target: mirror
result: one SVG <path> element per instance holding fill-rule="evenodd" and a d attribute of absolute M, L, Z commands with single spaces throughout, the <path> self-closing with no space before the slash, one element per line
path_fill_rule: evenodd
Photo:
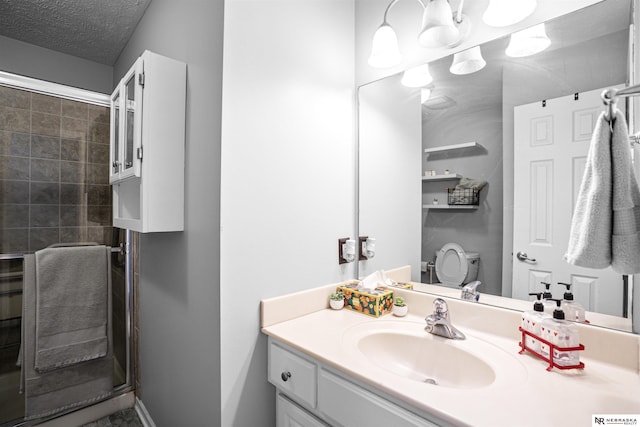
<path fill-rule="evenodd" d="M 529 57 L 511 58 L 504 54 L 510 38 L 494 40 L 480 46 L 487 64 L 483 70 L 467 75 L 454 75 L 449 72 L 452 56 L 429 63 L 434 81 L 429 99 L 421 105 L 420 90 L 403 87 L 398 74 L 361 86 L 358 91 L 359 113 L 359 234 L 376 237 L 376 257 L 359 263 L 359 278 L 378 270 L 410 265 L 415 289 L 446 295 L 460 296 L 460 287 L 428 284 L 438 282 L 434 269 L 425 270 L 425 262 L 435 262 L 436 254 L 445 244 L 455 242 L 468 253 L 478 253 L 478 277 L 482 302 L 520 309 L 531 309 L 529 292 L 541 292 L 545 288 L 539 283 L 549 281 L 555 298 L 562 298 L 564 291 L 557 282 L 571 282 L 576 299 L 592 312 L 591 323 L 631 331 L 630 302 L 623 303 L 624 294 L 630 290 L 627 278 L 617 274 L 614 285 L 593 286 L 599 270 L 572 272 L 566 262 L 528 270 L 518 277 L 518 263 L 532 264 L 515 258 L 519 250 L 534 255 L 529 249 L 514 247 L 518 233 L 531 234 L 532 212 L 558 218 L 562 214 L 551 210 L 551 200 L 519 175 L 528 156 L 514 146 L 514 109 L 543 108 L 572 111 L 578 119 L 568 133 L 579 136 L 585 151 L 576 158 L 585 159 L 593 124 L 603 108 L 598 96 L 602 89 L 627 83 L 629 33 L 631 0 L 606 0 L 548 22 L 545 30 L 553 43 L 545 51 Z M 479 206 L 447 206 L 448 188 L 454 188 L 461 176 L 487 182 L 479 192 Z M 573 187 L 561 191 L 558 182 L 544 181 L 550 175 L 540 175 L 550 192 L 565 194 L 566 204 L 555 201 L 554 208 L 563 209 L 569 220 L 573 211 Z M 520 200 L 532 188 L 536 189 L 533 205 L 517 218 Z M 579 186 L 584 161 L 566 173 L 566 180 Z M 548 245 L 540 244 L 538 258 L 550 251 Z M 533 222 L 544 229 L 550 227 L 542 217 Z M 555 237 L 566 250 L 566 238 Z M 580 103 L 565 108 L 575 97 Z M 557 116 L 555 123 L 571 122 Z M 548 131 L 537 122 L 535 130 Z"/>

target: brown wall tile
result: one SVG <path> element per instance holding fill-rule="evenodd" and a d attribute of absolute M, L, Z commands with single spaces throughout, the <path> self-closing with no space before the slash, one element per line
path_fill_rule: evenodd
<path fill-rule="evenodd" d="M 85 159 L 86 144 L 82 141 L 66 139 L 61 139 L 61 149 L 60 156 L 61 160 L 80 161 L 84 161 Z"/>
<path fill-rule="evenodd" d="M 61 102 L 61 114 L 63 117 L 67 117 L 85 120 L 89 119 L 88 118 L 88 106 L 89 104 L 81 102 L 63 99 Z"/>
<path fill-rule="evenodd" d="M 28 157 L 30 154 L 30 135 L 27 133 L 8 131 L 0 131 L 0 155 L 8 155 Z"/>
<path fill-rule="evenodd" d="M 111 142 L 109 141 L 110 129 L 110 125 L 107 123 L 100 123 L 96 122 L 89 125 L 88 131 L 88 139 L 93 142 L 101 143 L 107 145 Z"/>
<path fill-rule="evenodd" d="M 0 156 L 0 179 L 9 180 L 29 180 L 29 159 L 25 157 L 4 156 Z"/>
<path fill-rule="evenodd" d="M 31 157 L 37 158 L 54 159 L 60 159 L 60 138 L 55 136 L 33 135 L 31 138 Z"/>
<path fill-rule="evenodd" d="M 109 164 L 110 149 L 109 145 L 105 144 L 95 143 L 88 143 L 88 154 L 89 162 L 92 163 Z"/>
<path fill-rule="evenodd" d="M 22 90 L 3 86 L 0 86 L 0 105 L 15 108 L 26 109 L 30 109 L 31 99 L 31 93 L 27 91 Z"/>
<path fill-rule="evenodd" d="M 60 183 L 85 183 L 85 169 L 86 167 L 84 163 L 80 162 L 62 161 L 60 164 Z"/>
<path fill-rule="evenodd" d="M 59 228 L 31 228 L 29 234 L 29 251 L 34 252 L 56 243 L 59 243 Z"/>
<path fill-rule="evenodd" d="M 35 182 L 30 182 L 30 202 L 33 204 L 58 204 L 60 200 L 60 184 L 56 182 L 57 183 Z"/>
<path fill-rule="evenodd" d="M 31 130 L 32 134 L 53 136 L 56 137 L 60 137 L 60 117 L 61 116 L 38 112 L 32 112 L 31 117 Z"/>
<path fill-rule="evenodd" d="M 80 184 L 60 183 L 60 204 L 71 205 L 85 205 L 84 190 L 84 184 Z"/>
<path fill-rule="evenodd" d="M 31 126 L 29 110 L 26 110 L 0 106 L 0 130 L 5 130 L 19 132 L 30 132 Z"/>
<path fill-rule="evenodd" d="M 89 104 L 88 109 L 88 118 L 90 122 L 97 122 L 110 124 L 110 108 L 105 106 L 101 106 Z"/>
<path fill-rule="evenodd" d="M 30 199 L 30 185 L 29 181 L 18 181 L 0 180 L 0 195 L 4 203 L 15 204 L 28 204 Z"/>
<path fill-rule="evenodd" d="M 70 139 L 82 141 L 86 141 L 87 131 L 87 126 L 88 122 L 85 120 L 71 118 L 65 117 L 61 117 L 61 137 L 66 139 Z"/>
<path fill-rule="evenodd" d="M 61 98 L 56 97 L 37 93 L 33 93 L 31 100 L 31 107 L 32 111 L 51 114 L 57 115 L 59 116 L 61 112 Z"/>
<path fill-rule="evenodd" d="M 56 160 L 40 159 L 31 158 L 31 181 L 54 182 L 59 182 L 60 178 L 60 162 Z"/>
<path fill-rule="evenodd" d="M 45 227 L 58 227 L 60 222 L 59 218 L 60 216 L 60 209 L 59 205 L 38 205 L 32 204 L 30 208 L 30 228 Z"/>
<path fill-rule="evenodd" d="M 0 245 L 3 253 L 21 253 L 29 251 L 29 228 L 19 228 L 17 229 L 5 229 L 0 237 Z"/>
<path fill-rule="evenodd" d="M 0 206 L 0 224 L 3 229 L 10 228 L 25 228 L 29 227 L 29 204 L 4 204 Z"/>

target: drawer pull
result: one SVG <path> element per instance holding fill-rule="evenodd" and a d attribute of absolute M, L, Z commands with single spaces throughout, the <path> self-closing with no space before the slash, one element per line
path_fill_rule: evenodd
<path fill-rule="evenodd" d="M 286 382 L 291 376 L 291 373 L 288 371 L 284 372 L 282 372 L 281 375 L 282 380 Z"/>

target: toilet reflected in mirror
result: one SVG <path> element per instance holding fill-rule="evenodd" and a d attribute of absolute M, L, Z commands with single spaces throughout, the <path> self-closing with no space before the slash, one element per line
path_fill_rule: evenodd
<path fill-rule="evenodd" d="M 441 285 L 444 286 L 457 288 L 477 279 L 479 266 L 480 257 L 479 253 L 473 252 L 466 252 L 458 243 L 446 243 L 440 250 L 436 252 L 435 268 L 436 276 Z"/>

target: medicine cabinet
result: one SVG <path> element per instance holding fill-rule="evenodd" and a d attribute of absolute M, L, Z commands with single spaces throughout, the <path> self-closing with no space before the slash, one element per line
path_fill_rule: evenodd
<path fill-rule="evenodd" d="M 145 50 L 119 82 L 111 97 L 110 183 L 113 187 L 113 226 L 143 232 L 183 231 L 184 227 L 184 162 L 186 91 L 186 64 Z"/>

